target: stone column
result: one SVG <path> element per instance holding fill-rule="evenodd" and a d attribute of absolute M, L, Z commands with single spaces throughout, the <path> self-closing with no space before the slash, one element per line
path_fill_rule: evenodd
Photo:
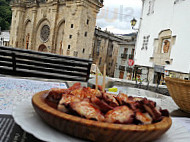
<path fill-rule="evenodd" d="M 36 50 L 35 43 L 36 43 L 35 39 L 36 41 L 36 29 L 37 31 L 36 27 L 36 23 L 37 9 L 36 7 L 33 7 L 32 12 L 32 19 L 31 23 L 32 27 L 31 28 L 32 30 L 30 38 L 31 38 L 30 41 L 29 45 L 29 49 L 34 50 Z"/>
<path fill-rule="evenodd" d="M 53 14 L 52 18 L 52 22 L 53 20 L 51 27 L 50 33 L 52 33 L 51 40 L 52 41 L 50 47 L 51 45 L 51 50 L 50 48 L 51 51 L 49 52 L 56 53 L 55 45 L 56 43 L 56 38 L 55 37 L 57 29 L 56 30 L 57 26 L 57 22 L 58 10 L 58 4 L 55 0 L 55 2 L 52 9 L 52 16 Z M 59 47 L 58 45 L 57 47 Z"/>

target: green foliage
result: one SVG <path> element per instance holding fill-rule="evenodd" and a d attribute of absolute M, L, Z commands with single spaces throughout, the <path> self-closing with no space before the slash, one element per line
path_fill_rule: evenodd
<path fill-rule="evenodd" d="M 10 0 L 0 0 L 0 26 L 2 30 L 8 30 L 10 28 L 11 20 L 12 16 L 11 7 L 9 6 Z"/>

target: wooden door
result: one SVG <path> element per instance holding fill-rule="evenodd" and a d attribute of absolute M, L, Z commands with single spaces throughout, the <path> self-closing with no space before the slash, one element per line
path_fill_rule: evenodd
<path fill-rule="evenodd" d="M 124 73 L 125 72 L 121 71 L 120 72 L 119 78 L 122 79 L 123 79 Z"/>

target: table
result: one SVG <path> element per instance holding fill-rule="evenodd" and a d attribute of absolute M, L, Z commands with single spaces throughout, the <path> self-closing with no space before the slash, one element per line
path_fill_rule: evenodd
<path fill-rule="evenodd" d="M 8 77 L 0 77 L 0 142 L 5 142 L 12 141 L 17 142 L 21 141 L 26 142 L 41 141 L 30 134 L 21 129 L 14 121 L 12 116 L 11 115 L 12 111 L 12 107 L 13 107 L 15 102 L 17 103 L 25 99 L 31 100 L 32 96 L 37 92 L 44 90 L 46 90 L 52 88 L 66 88 L 76 82 L 49 82 L 48 80 L 42 81 L 24 79 Z M 190 115 L 179 110 L 178 106 L 175 104 L 171 97 L 166 96 L 156 93 L 145 90 L 134 88 L 123 86 L 112 86 L 118 88 L 118 92 L 121 91 L 126 94 L 136 96 L 146 97 L 157 102 L 157 104 L 161 106 L 163 108 L 167 108 L 169 111 L 172 117 L 188 129 L 189 129 L 189 135 L 190 133 L 190 118 L 189 120 Z M 83 83 L 83 85 L 88 85 L 85 83 Z"/>

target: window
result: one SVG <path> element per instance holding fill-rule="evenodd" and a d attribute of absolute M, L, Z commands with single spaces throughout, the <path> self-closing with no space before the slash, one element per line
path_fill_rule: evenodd
<path fill-rule="evenodd" d="M 132 49 L 131 54 L 134 55 L 134 53 L 135 49 Z"/>
<path fill-rule="evenodd" d="M 85 37 L 87 37 L 87 32 L 85 32 Z"/>
<path fill-rule="evenodd" d="M 87 26 L 89 23 L 89 19 L 87 19 Z"/>
<path fill-rule="evenodd" d="M 40 34 L 41 39 L 44 43 L 45 42 L 48 40 L 50 33 L 50 27 L 48 25 L 44 25 L 41 29 Z"/>
<path fill-rule="evenodd" d="M 69 45 L 68 45 L 68 49 L 69 51 L 71 46 Z"/>
<path fill-rule="evenodd" d="M 153 14 L 154 12 L 154 6 L 155 0 L 151 0 L 150 2 L 149 0 L 149 7 L 147 15 Z"/>
<path fill-rule="evenodd" d="M 124 54 L 127 54 L 128 50 L 128 48 L 124 48 Z"/>
<path fill-rule="evenodd" d="M 100 56 L 99 61 L 99 65 L 101 65 L 102 56 L 101 58 Z"/>
<path fill-rule="evenodd" d="M 101 44 L 101 40 L 97 40 L 97 55 L 99 55 L 100 48 Z"/>
<path fill-rule="evenodd" d="M 147 51 L 148 47 L 148 44 L 150 35 L 146 36 L 144 36 L 143 39 L 143 44 L 141 50 L 146 49 Z"/>
<path fill-rule="evenodd" d="M 72 35 L 69 35 L 70 40 L 72 37 Z"/>
<path fill-rule="evenodd" d="M 75 25 L 71 24 L 71 28 L 75 27 L 73 26 Z"/>
<path fill-rule="evenodd" d="M 85 50 L 84 47 L 82 53 L 85 53 Z"/>
<path fill-rule="evenodd" d="M 120 64 L 119 69 L 119 70 L 124 71 L 125 71 L 125 66 L 121 66 Z"/>

